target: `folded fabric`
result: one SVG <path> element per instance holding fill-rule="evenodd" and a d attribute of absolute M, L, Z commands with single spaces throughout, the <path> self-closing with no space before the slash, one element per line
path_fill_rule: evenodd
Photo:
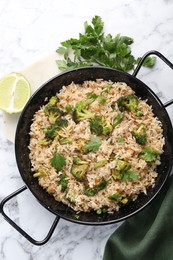
<path fill-rule="evenodd" d="M 110 237 L 107 242 L 104 251 L 103 260 L 159 260 L 173 260 L 173 176 L 170 176 L 161 191 L 151 203 L 144 209 L 140 212 L 124 222 Z"/>

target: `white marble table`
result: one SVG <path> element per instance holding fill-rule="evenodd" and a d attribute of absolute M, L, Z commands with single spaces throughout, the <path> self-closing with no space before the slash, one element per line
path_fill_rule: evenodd
<path fill-rule="evenodd" d="M 23 0 L 1 0 L 0 5 L 0 77 L 12 71 L 19 71 L 43 57 L 54 51 L 58 47 L 60 42 L 71 37 L 77 37 L 79 32 L 83 32 L 83 23 L 87 20 L 89 22 L 94 15 L 101 15 L 105 24 L 105 33 L 128 35 L 135 39 L 132 49 L 135 56 L 141 56 L 147 51 L 153 49 L 158 50 L 173 62 L 173 1 L 169 0 L 159 0 L 155 1 L 145 0 L 126 0 L 122 1 L 102 0 L 89 1 L 67 0 L 62 1 L 50 0 L 45 1 Z M 23 260 L 55 260 L 101 260 L 103 253 L 105 244 L 108 238 L 117 227 L 118 223 L 107 226 L 84 226 L 71 223 L 61 219 L 58 226 L 49 242 L 45 245 L 40 247 L 32 245 L 7 223 L 0 214 L 0 260 L 10 260 L 14 259 Z M 35 199 L 28 190 L 14 199 L 7 205 L 6 210 L 12 218 L 28 232 L 38 239 L 42 239 L 45 235 L 54 218 L 54 216 L 43 208 Z M 6 196 L 23 185 L 21 178 L 16 165 L 13 143 L 7 140 L 5 134 L 2 129 L 3 123 L 3 115 L 0 111 L 0 201 Z M 173 72 L 162 61 L 158 60 L 156 65 L 152 70 L 144 69 L 139 73 L 138 77 L 148 85 L 159 97 L 164 102 L 173 98 Z M 168 110 L 171 119 L 173 122 L 173 105 Z"/>

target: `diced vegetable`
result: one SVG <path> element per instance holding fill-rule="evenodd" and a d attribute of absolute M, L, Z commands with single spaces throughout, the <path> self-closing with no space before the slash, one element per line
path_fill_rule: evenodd
<path fill-rule="evenodd" d="M 126 95 L 128 96 L 123 96 L 118 99 L 117 104 L 120 111 L 122 112 L 126 110 L 133 112 L 136 112 L 138 107 L 138 102 L 139 104 L 138 98 L 132 95 Z"/>
<path fill-rule="evenodd" d="M 73 141 L 73 139 L 69 137 L 67 138 L 63 138 L 60 140 L 59 141 L 60 144 L 62 145 L 70 143 L 74 142 Z"/>
<path fill-rule="evenodd" d="M 108 135 L 112 132 L 113 128 L 113 127 L 109 121 L 109 120 L 106 119 L 100 116 L 95 116 L 90 122 L 90 128 L 91 132 L 93 132 L 98 135 L 104 134 L 102 135 Z"/>
<path fill-rule="evenodd" d="M 96 169 L 104 166 L 109 162 L 106 160 L 102 160 L 97 162 L 94 164 L 94 169 Z"/>
<path fill-rule="evenodd" d="M 55 124 L 56 120 L 62 116 L 63 114 L 64 116 L 64 111 L 63 111 L 57 107 L 47 106 L 49 107 L 46 107 L 44 111 L 47 116 L 48 116 L 49 120 L 49 121 L 51 124 Z"/>
<path fill-rule="evenodd" d="M 138 181 L 138 173 L 136 171 L 132 170 L 131 169 L 131 164 L 130 164 L 125 161 L 121 159 L 118 159 L 116 164 L 115 168 L 111 169 L 111 173 L 114 180 L 118 180 L 127 181 L 129 180 L 134 181 Z"/>
<path fill-rule="evenodd" d="M 38 178 L 46 176 L 47 172 L 46 174 L 46 170 L 41 168 L 42 169 L 40 169 L 32 175 L 34 176 L 32 177 L 38 177 Z"/>
<path fill-rule="evenodd" d="M 116 201 L 122 197 L 122 194 L 118 193 L 115 193 L 111 195 L 107 198 L 112 201 Z"/>
<path fill-rule="evenodd" d="M 144 124 L 141 124 L 138 128 L 133 130 L 132 132 L 132 136 L 135 138 L 136 142 L 137 143 L 142 145 L 146 144 L 147 140 L 146 127 Z"/>
<path fill-rule="evenodd" d="M 74 176 L 77 181 L 84 181 L 85 179 L 86 174 L 88 167 L 89 163 L 88 162 L 83 160 L 78 157 L 74 157 L 73 160 L 72 166 L 71 168 L 71 172 L 73 176 Z"/>
<path fill-rule="evenodd" d="M 48 107 L 52 107 L 56 106 L 56 105 L 58 101 L 58 97 L 56 96 L 52 96 L 49 100 L 48 104 L 47 105 Z"/>
<path fill-rule="evenodd" d="M 48 128 L 44 129 L 44 134 L 45 132 L 46 138 L 47 138 L 51 140 L 55 140 L 54 139 L 58 134 L 58 132 L 60 129 L 68 126 L 68 121 L 65 119 L 61 118 L 57 120 L 56 121 L 51 127 L 52 128 Z"/>
<path fill-rule="evenodd" d="M 77 123 L 81 121 L 86 119 L 90 119 L 94 117 L 95 115 L 95 114 L 91 112 L 87 109 L 88 105 L 92 103 L 95 99 L 91 98 L 91 99 L 81 101 L 77 103 L 72 113 L 72 118 L 75 123 Z"/>
<path fill-rule="evenodd" d="M 100 208 L 96 210 L 96 212 L 99 216 L 100 215 L 107 212 L 107 209 L 105 208 Z"/>
<path fill-rule="evenodd" d="M 124 116 L 123 113 L 119 113 L 113 123 L 114 128 L 115 127 L 122 122 Z"/>
<path fill-rule="evenodd" d="M 73 110 L 73 107 L 69 104 L 67 104 L 65 108 L 66 112 L 69 112 Z"/>

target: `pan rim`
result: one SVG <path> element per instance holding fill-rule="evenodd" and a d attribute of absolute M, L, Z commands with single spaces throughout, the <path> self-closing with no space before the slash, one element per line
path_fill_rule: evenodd
<path fill-rule="evenodd" d="M 156 94 L 144 83 L 139 79 L 135 77 L 128 73 L 124 72 L 114 69 L 106 67 L 98 66 L 94 66 L 90 67 L 86 67 L 78 68 L 64 72 L 58 74 L 47 81 L 38 88 L 33 94 L 27 103 L 21 114 L 17 125 L 15 137 L 15 152 L 17 165 L 21 176 L 27 187 L 31 192 L 35 198 L 39 201 L 40 204 L 52 213 L 64 219 L 75 223 L 89 225 L 102 225 L 111 224 L 122 221 L 136 214 L 147 206 L 158 194 L 167 180 L 170 174 L 172 168 L 173 162 L 173 154 L 170 155 L 171 161 L 167 170 L 166 177 L 162 183 L 159 188 L 155 193 L 143 206 L 131 213 L 126 216 L 122 217 L 119 219 L 115 219 L 107 221 L 89 221 L 91 222 L 86 221 L 82 221 L 79 219 L 68 219 L 70 218 L 63 215 L 65 214 L 58 213 L 41 201 L 39 197 L 35 194 L 29 185 L 27 185 L 27 184 L 21 169 L 20 160 L 17 154 L 18 133 L 19 131 L 21 122 L 32 100 L 49 84 L 58 78 L 63 77 L 69 74 L 69 73 L 73 74 L 74 72 L 78 72 L 86 70 L 95 70 L 95 69 L 111 71 L 118 73 L 120 73 L 125 76 L 134 80 L 140 84 L 142 83 L 152 95 L 158 104 L 163 110 L 167 118 L 168 122 L 171 127 L 173 132 L 172 124 L 169 116 L 168 113 L 163 104 Z M 173 133 L 172 136 L 173 138 Z M 173 152 L 173 147 L 172 150 Z"/>

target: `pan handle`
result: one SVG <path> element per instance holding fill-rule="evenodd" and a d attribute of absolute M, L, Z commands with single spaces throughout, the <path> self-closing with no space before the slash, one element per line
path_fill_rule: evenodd
<path fill-rule="evenodd" d="M 144 54 L 140 61 L 136 67 L 132 75 L 132 76 L 136 77 L 136 76 L 138 73 L 142 65 L 147 57 L 151 55 L 155 55 L 159 57 L 161 59 L 172 69 L 173 69 L 173 63 L 170 62 L 164 55 L 157 51 L 153 50 L 151 50 Z M 173 99 L 169 101 L 164 104 L 164 107 L 168 107 L 169 105 L 173 104 Z"/>
<path fill-rule="evenodd" d="M 43 245 L 48 242 L 48 241 L 51 237 L 58 223 L 60 218 L 57 215 L 49 231 L 44 239 L 40 241 L 38 241 L 33 238 L 28 234 L 20 227 L 5 213 L 3 207 L 4 209 L 5 204 L 14 197 L 16 196 L 27 189 L 26 185 L 23 186 L 14 192 L 9 195 L 1 201 L 0 206 L 0 212 L 8 223 L 12 226 L 22 235 L 29 241 L 33 244 L 39 246 Z"/>

